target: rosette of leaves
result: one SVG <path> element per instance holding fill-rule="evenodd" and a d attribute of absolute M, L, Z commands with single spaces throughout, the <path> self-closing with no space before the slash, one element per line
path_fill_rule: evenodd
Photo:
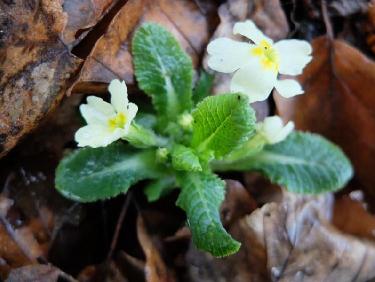
<path fill-rule="evenodd" d="M 294 132 L 285 140 L 274 145 L 256 144 L 255 117 L 254 111 L 249 105 L 247 96 L 240 93 L 235 93 L 209 96 L 212 78 L 204 72 L 193 86 L 193 71 L 191 59 L 181 48 L 173 36 L 160 26 L 153 24 L 144 24 L 135 33 L 132 46 L 136 78 L 139 86 L 152 100 L 154 112 L 138 116 L 138 122 L 155 133 L 154 137 L 165 141 L 162 149 L 159 142 L 148 142 L 142 145 L 142 140 L 115 143 L 103 148 L 85 148 L 77 150 L 64 158 L 59 165 L 56 172 L 56 187 L 64 196 L 80 202 L 90 202 L 114 197 L 121 193 L 125 193 L 137 182 L 147 180 L 145 190 L 147 198 L 153 202 L 175 188 L 180 191 L 176 204 L 186 212 L 187 220 L 195 245 L 200 249 L 208 252 L 217 257 L 227 256 L 238 251 L 240 244 L 227 233 L 221 223 L 219 209 L 225 195 L 225 184 L 215 172 L 233 170 L 244 171 L 255 170 L 261 172 L 273 182 L 278 184 L 293 192 L 312 194 L 337 190 L 343 187 L 352 176 L 352 168 L 350 162 L 339 148 L 321 136 L 300 132 Z"/>

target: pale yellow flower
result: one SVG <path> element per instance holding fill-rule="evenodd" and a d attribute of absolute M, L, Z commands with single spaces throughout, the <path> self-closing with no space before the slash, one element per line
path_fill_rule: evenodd
<path fill-rule="evenodd" d="M 88 124 L 78 130 L 75 135 L 75 139 L 79 147 L 89 146 L 94 148 L 99 147 L 104 147 L 117 140 L 125 137 L 128 133 L 132 121 L 136 115 L 138 108 L 134 103 L 129 103 L 127 95 L 127 88 L 124 81 L 121 82 L 117 80 L 112 80 L 108 88 L 111 95 L 111 103 L 106 102 L 101 98 L 93 96 L 87 97 L 87 104 L 82 104 L 80 107 L 80 112 Z"/>
<path fill-rule="evenodd" d="M 258 134 L 262 136 L 266 141 L 266 143 L 270 144 L 274 144 L 283 141 L 294 129 L 294 123 L 290 120 L 284 127 L 282 120 L 279 116 L 269 116 L 271 117 L 266 117 L 263 122 L 258 123 L 256 127 L 257 129 Z"/>
<path fill-rule="evenodd" d="M 251 102 L 266 100 L 274 87 L 283 96 L 287 98 L 304 93 L 302 87 L 296 80 L 290 79 L 278 80 L 278 74 L 294 75 L 298 75 L 302 73 L 303 69 L 312 59 L 311 54 L 312 50 L 311 46 L 307 41 L 294 39 L 288 40 L 281 40 L 274 44 L 273 40 L 263 34 L 255 25 L 252 21 L 248 21 L 236 23 L 233 29 L 233 34 L 239 34 L 246 37 L 253 42 L 240 42 L 227 38 L 219 38 L 214 40 L 208 45 L 207 50 L 209 55 L 208 64 L 210 68 L 219 72 L 228 73 L 234 73 L 231 83 L 231 92 L 240 92 L 248 95 Z"/>

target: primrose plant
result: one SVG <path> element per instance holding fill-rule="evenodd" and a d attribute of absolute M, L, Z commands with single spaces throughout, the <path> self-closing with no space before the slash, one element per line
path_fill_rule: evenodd
<path fill-rule="evenodd" d="M 278 73 L 293 75 L 299 74 L 310 59 L 311 47 L 306 41 L 284 40 L 274 44 L 250 21 L 235 24 L 234 31 L 251 39 L 253 43 L 237 42 L 224 38 L 216 39 L 208 45 L 209 60 L 208 65 L 215 70 L 228 73 L 234 72 L 231 88 L 233 92 L 209 97 L 212 80 L 211 76 L 203 72 L 193 89 L 193 69 L 190 57 L 184 52 L 171 34 L 156 24 L 145 24 L 136 31 L 132 44 L 135 73 L 139 88 L 152 98 L 153 109 L 146 111 L 129 102 L 125 83 L 115 79 L 109 84 L 110 104 L 99 97 L 87 97 L 87 104 L 80 105 L 80 112 L 88 124 L 77 131 L 75 138 L 81 148 L 66 156 L 59 165 L 56 172 L 56 187 L 65 197 L 82 202 L 90 202 L 110 198 L 127 192 L 132 185 L 144 179 L 144 191 L 149 201 L 155 201 L 174 189 L 180 190 L 176 205 L 186 211 L 187 223 L 192 233 L 193 241 L 198 248 L 218 257 L 227 256 L 238 251 L 240 244 L 230 236 L 222 226 L 219 209 L 225 195 L 225 182 L 214 172 L 229 171 L 259 171 L 272 181 L 292 192 L 312 194 L 337 190 L 343 187 L 352 176 L 352 168 L 350 162 L 339 148 L 319 135 L 295 131 L 293 121 L 285 125 L 278 116 L 267 117 L 264 121 L 256 123 L 254 111 L 248 103 L 266 99 L 274 86 L 286 98 L 303 92 L 301 86 L 294 79 L 278 80 Z"/>

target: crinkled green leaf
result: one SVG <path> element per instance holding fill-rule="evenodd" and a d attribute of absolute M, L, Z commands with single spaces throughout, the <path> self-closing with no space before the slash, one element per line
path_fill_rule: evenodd
<path fill-rule="evenodd" d="M 260 152 L 246 159 L 241 160 L 229 165 L 224 165 L 226 170 L 257 170 L 263 173 L 273 182 L 285 187 L 289 191 L 300 193 L 314 194 L 318 193 L 338 190 L 344 187 L 351 177 L 353 173 L 351 163 L 340 148 L 319 135 L 309 133 L 295 132 L 289 135 L 287 139 L 274 145 L 268 145 Z M 224 168 L 220 166 L 216 167 L 220 170 Z"/>
<path fill-rule="evenodd" d="M 182 145 L 176 145 L 173 149 L 171 155 L 172 153 L 172 165 L 176 170 L 193 171 L 201 171 L 202 169 L 199 159 L 199 158 L 191 148 L 186 147 Z"/>
<path fill-rule="evenodd" d="M 225 94 L 208 97 L 198 104 L 192 115 L 194 119 L 193 128 L 192 147 L 201 152 L 212 150 L 217 159 L 227 154 L 245 141 L 252 133 L 254 129 L 255 119 L 255 115 L 253 110 L 249 105 L 247 96 L 240 94 Z"/>
<path fill-rule="evenodd" d="M 208 252 L 217 257 L 222 257 L 230 255 L 238 251 L 240 243 L 234 240 L 225 230 L 222 225 L 220 218 L 219 209 L 221 204 L 224 199 L 225 189 L 225 182 L 213 174 L 208 174 L 200 172 L 192 172 L 182 175 L 179 180 L 182 190 L 179 196 L 176 204 L 186 212 L 188 224 L 191 230 L 194 244 L 200 249 Z"/>
<path fill-rule="evenodd" d="M 165 117 L 173 121 L 180 114 L 187 110 L 190 110 L 192 105 L 192 75 L 193 71 L 191 59 L 182 49 L 176 40 L 167 30 L 156 24 L 147 23 L 142 25 L 136 32 L 133 39 L 132 47 L 135 72 L 139 87 L 146 93 L 152 97 L 153 103 L 161 118 Z"/>
<path fill-rule="evenodd" d="M 193 99 L 195 104 L 197 104 L 198 103 L 211 94 L 211 90 L 213 85 L 214 76 L 202 70 L 198 81 L 193 92 Z"/>
<path fill-rule="evenodd" d="M 123 144 L 117 143 L 101 148 L 85 148 L 77 150 L 70 154 L 61 161 L 56 172 L 56 188 L 65 196 L 74 200 L 82 202 L 89 202 L 113 197 L 121 193 L 126 193 L 130 186 L 143 179 L 154 178 L 159 175 L 158 169 L 155 164 L 155 150 L 148 150 L 138 151 L 134 149 L 129 149 Z"/>
<path fill-rule="evenodd" d="M 149 184 L 145 187 L 144 192 L 149 202 L 153 202 L 158 200 L 162 197 L 167 194 L 176 187 L 176 182 L 175 177 L 166 176 L 164 177 L 159 178 L 161 179 L 154 180 Z"/>

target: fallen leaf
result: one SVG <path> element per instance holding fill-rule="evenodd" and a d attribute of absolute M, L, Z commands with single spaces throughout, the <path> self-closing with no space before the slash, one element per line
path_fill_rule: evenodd
<path fill-rule="evenodd" d="M 357 13 L 366 13 L 368 9 L 369 4 L 368 0 L 356 0 L 352 1 L 342 0 L 333 0 L 328 3 L 328 9 L 331 15 L 334 16 L 338 16 L 347 17 Z"/>
<path fill-rule="evenodd" d="M 255 201 L 239 181 L 231 180 L 226 180 L 226 192 L 224 201 L 221 207 L 221 215 L 223 224 L 227 227 L 230 227 L 235 221 L 256 209 L 257 205 Z"/>
<path fill-rule="evenodd" d="M 99 265 L 90 265 L 85 267 L 79 274 L 77 279 L 81 282 L 91 282 L 95 281 L 106 282 L 125 282 L 129 281 L 124 275 L 121 270 L 118 266 L 116 262 L 112 261 L 107 262 L 107 263 Z"/>
<path fill-rule="evenodd" d="M 1 263 L 0 268 L 0 277 L 4 279 L 8 274 L 11 269 L 27 265 L 32 263 L 32 258 L 25 254 L 23 250 L 22 251 L 16 242 L 15 242 L 5 226 L 2 221 L 0 225 L 0 259 Z M 13 203 L 10 199 L 0 198 L 0 211 L 2 215 L 6 214 L 13 204 Z M 3 218 L 3 216 L 0 217 Z"/>
<path fill-rule="evenodd" d="M 146 281 L 151 282 L 162 282 L 175 281 L 174 276 L 170 273 L 161 257 L 159 251 L 156 247 L 146 229 L 145 224 L 141 216 L 138 216 L 137 221 L 137 232 L 139 243 L 140 243 L 146 258 L 145 271 Z"/>
<path fill-rule="evenodd" d="M 282 202 L 282 189 L 277 185 L 271 183 L 269 179 L 265 178 L 264 176 L 257 172 L 249 172 L 244 174 L 244 182 L 246 188 L 259 206 L 271 202 Z"/>
<path fill-rule="evenodd" d="M 9 275 L 9 277 L 4 281 L 9 282 L 57 282 L 61 281 L 72 282 L 78 282 L 74 278 L 55 267 L 51 265 L 32 265 L 13 269 Z"/>
<path fill-rule="evenodd" d="M 369 46 L 374 54 L 375 54 L 375 0 L 372 0 L 369 5 L 369 7 L 367 15 L 367 23 L 365 27 L 367 35 L 366 41 Z"/>
<path fill-rule="evenodd" d="M 231 234 L 243 244 L 239 253 L 224 259 L 215 259 L 206 254 L 195 252 L 193 247 L 189 251 L 187 259 L 189 266 L 189 273 L 192 281 L 233 281 L 237 282 L 254 281 L 260 282 L 273 281 L 338 281 L 342 282 L 351 281 L 368 281 L 375 277 L 375 244 L 343 233 L 336 229 L 331 223 L 333 196 L 329 194 L 321 196 L 301 196 L 285 192 L 282 202 L 265 204 L 262 208 L 256 210 L 250 215 L 238 221 L 231 230 Z"/>
<path fill-rule="evenodd" d="M 303 74 L 298 79 L 304 88 L 305 94 L 288 99 L 283 98 L 276 94 L 274 95 L 278 112 L 285 121 L 290 120 L 294 121 L 297 129 L 315 132 L 322 134 L 343 148 L 353 162 L 360 185 L 364 187 L 369 194 L 375 197 L 375 179 L 372 174 L 375 166 L 375 148 L 374 144 L 375 136 L 375 91 L 373 85 L 375 78 L 375 63 L 354 48 L 339 40 L 331 41 L 324 36 L 313 40 L 313 60 L 306 68 Z"/>
<path fill-rule="evenodd" d="M 63 6 L 64 11 L 68 16 L 67 22 L 62 35 L 62 38 L 65 44 L 74 46 L 90 31 L 92 27 L 96 25 L 99 20 L 105 15 L 116 2 L 115 0 L 70 0 L 68 1 L 64 1 Z"/>
<path fill-rule="evenodd" d="M 360 240 L 352 236 L 346 235 L 340 232 L 330 224 L 333 199 L 331 194 L 316 197 L 310 196 L 301 196 L 285 193 L 283 202 L 279 204 L 273 203 L 267 204 L 247 217 L 239 223 L 239 229 L 246 235 L 247 231 L 254 234 L 260 244 L 264 247 L 267 254 L 267 268 L 272 280 L 284 281 L 366 281 L 375 277 L 375 245 L 369 242 Z M 244 252 L 251 256 L 252 250 L 252 242 L 245 242 Z"/>
<path fill-rule="evenodd" d="M 132 59 L 130 51 L 131 45 L 131 36 L 134 30 L 141 24 L 145 22 L 152 22 L 160 24 L 169 30 L 178 40 L 187 53 L 192 57 L 194 65 L 197 66 L 199 62 L 199 57 L 208 40 L 209 32 L 209 24 L 206 16 L 199 8 L 194 1 L 190 0 L 172 1 L 174 0 L 129 0 L 121 9 L 113 19 L 106 32 L 96 43 L 92 51 L 86 60 L 82 69 L 79 82 L 74 88 L 72 92 L 80 92 L 93 89 L 92 84 L 107 83 L 116 78 L 125 80 L 128 85 L 134 83 L 133 72 Z M 96 90 L 97 92 L 106 91 L 102 87 Z"/>
<path fill-rule="evenodd" d="M 349 196 L 345 195 L 336 200 L 334 206 L 333 220 L 333 224 L 339 229 L 344 232 L 350 234 L 360 237 L 375 240 L 375 216 L 369 212 L 366 208 L 366 204 L 361 201 Z M 352 191 L 350 195 L 354 194 Z"/>
<path fill-rule="evenodd" d="M 62 8 L 62 0 L 26 1 L 16 0 L 0 2 L 0 60 L 1 64 L 0 75 L 0 157 L 14 147 L 19 139 L 34 128 L 44 116 L 54 108 L 70 85 L 70 79 L 78 70 L 81 60 L 70 54 L 69 48 L 59 39 L 65 27 L 67 17 Z"/>

